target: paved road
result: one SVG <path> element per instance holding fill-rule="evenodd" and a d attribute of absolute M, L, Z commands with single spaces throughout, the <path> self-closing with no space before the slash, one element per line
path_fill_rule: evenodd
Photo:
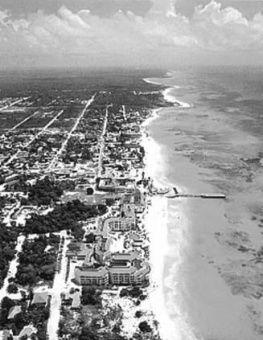
<path fill-rule="evenodd" d="M 1 302 L 4 297 L 9 295 L 7 292 L 7 288 L 9 284 L 9 281 L 7 281 L 11 278 L 14 278 L 16 274 L 18 265 L 18 256 L 22 249 L 23 244 L 25 240 L 25 236 L 19 236 L 17 239 L 17 243 L 16 248 L 15 248 L 17 252 L 14 259 L 10 262 L 9 266 L 9 270 L 7 275 L 4 281 L 4 283 L 0 291 L 0 305 L 1 303 Z"/>
<path fill-rule="evenodd" d="M 94 101 L 96 94 L 93 95 L 93 96 L 88 102 L 77 119 L 73 127 L 69 133 L 68 133 L 67 137 L 62 145 L 60 149 L 57 153 L 55 157 L 54 157 L 47 170 L 50 170 L 54 166 L 57 161 L 59 157 L 65 149 L 69 140 L 74 132 L 78 126 L 80 122 L 86 111 L 93 101 Z"/>
<path fill-rule="evenodd" d="M 43 127 L 43 129 L 38 132 L 33 139 L 28 142 L 24 147 L 28 147 L 30 145 L 44 132 L 51 126 L 54 122 L 64 111 L 65 110 L 61 110 L 53 119 L 51 119 L 47 125 Z M 20 149 L 4 164 L 6 165 L 10 164 L 12 161 L 16 159 L 18 155 L 21 150 Z"/>
<path fill-rule="evenodd" d="M 65 285 L 67 266 L 66 253 L 70 240 L 66 240 L 67 232 L 65 231 L 60 232 L 61 240 L 64 235 L 64 240 L 62 254 L 61 264 L 61 268 L 56 274 L 54 280 L 53 287 L 51 291 L 51 295 L 50 314 L 49 319 L 47 325 L 47 332 L 49 340 L 58 340 L 58 331 L 60 316 L 61 298 L 61 294 L 65 289 Z"/>
<path fill-rule="evenodd" d="M 108 107 L 112 105 L 110 105 L 106 107 L 105 119 L 104 120 L 103 130 L 101 135 L 99 145 L 100 143 L 100 150 L 98 164 L 98 177 L 102 176 L 101 175 L 103 164 L 103 154 L 105 143 L 104 137 L 106 133 L 108 120 Z"/>
<path fill-rule="evenodd" d="M 35 112 L 31 115 L 27 117 L 19 123 L 9 130 L 9 131 L 13 131 L 14 130 L 23 124 L 34 116 L 38 113 L 40 112 L 38 111 Z"/>
<path fill-rule="evenodd" d="M 15 105 L 23 101 L 28 99 L 29 98 L 31 97 L 26 97 L 24 98 L 23 98 L 11 103 L 12 104 L 9 104 L 1 108 L 0 107 L 0 111 L 2 111 Z"/>

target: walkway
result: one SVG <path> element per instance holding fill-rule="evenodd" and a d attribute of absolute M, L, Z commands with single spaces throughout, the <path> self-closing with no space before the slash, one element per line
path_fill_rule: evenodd
<path fill-rule="evenodd" d="M 65 285 L 67 266 L 66 252 L 69 244 L 70 240 L 66 239 L 67 235 L 67 231 L 60 232 L 61 242 L 64 235 L 64 241 L 63 245 L 61 262 L 61 267 L 59 271 L 55 275 L 53 286 L 51 291 L 51 295 L 50 314 L 47 326 L 47 334 L 49 340 L 58 340 L 58 332 L 60 316 L 61 298 L 61 293 L 65 290 Z"/>
<path fill-rule="evenodd" d="M 25 236 L 22 235 L 17 238 L 17 244 L 15 250 L 16 250 L 16 254 L 14 259 L 10 262 L 9 266 L 9 270 L 7 275 L 4 281 L 3 287 L 0 290 L 0 305 L 2 300 L 5 296 L 8 296 L 7 289 L 7 288 L 9 284 L 9 280 L 10 278 L 14 278 L 16 274 L 18 265 L 18 258 L 19 254 L 22 250 L 22 247 L 25 240 Z"/>

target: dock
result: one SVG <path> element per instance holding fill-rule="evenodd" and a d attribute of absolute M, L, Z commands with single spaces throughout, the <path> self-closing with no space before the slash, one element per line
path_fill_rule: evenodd
<path fill-rule="evenodd" d="M 170 198 L 179 198 L 183 197 L 188 198 L 194 198 L 211 199 L 226 199 L 226 195 L 222 193 L 210 193 L 194 194 L 190 194 L 178 193 L 178 192 L 174 187 L 174 194 L 168 195 L 165 197 Z"/>

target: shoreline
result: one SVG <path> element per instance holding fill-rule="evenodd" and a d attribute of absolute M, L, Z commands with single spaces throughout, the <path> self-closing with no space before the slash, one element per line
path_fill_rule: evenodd
<path fill-rule="evenodd" d="M 175 306 L 171 301 L 171 285 L 177 285 L 177 282 L 171 283 L 171 273 L 167 266 L 168 262 L 175 261 L 173 268 L 178 275 L 182 262 L 181 253 L 187 245 L 184 238 L 185 229 L 188 225 L 184 201 L 180 199 L 172 204 L 166 196 L 150 196 L 151 202 L 144 220 L 148 232 L 150 241 L 150 262 L 152 270 L 151 277 L 151 283 L 149 291 L 149 299 L 152 310 L 158 322 L 158 329 L 162 340 L 182 340 L 186 339 L 193 340 L 197 339 L 188 323 L 188 317 L 181 309 L 180 301 Z M 175 108 L 182 109 L 192 108 L 191 104 L 185 103 L 177 100 L 171 93 L 177 86 L 171 86 L 161 91 L 165 101 L 174 104 L 170 108 L 164 107 L 152 110 L 152 114 L 142 123 L 142 137 L 141 144 L 145 150 L 145 170 L 146 176 L 149 176 L 157 187 L 176 187 L 180 192 L 185 190 L 180 183 L 170 181 L 166 172 L 168 168 L 166 147 L 157 143 L 149 132 L 149 127 L 153 121 L 160 117 L 160 114 L 167 109 Z M 176 218 L 181 221 L 176 229 L 178 239 L 176 243 L 176 248 L 171 242 L 171 224 L 174 225 L 174 209 L 176 209 Z M 147 82 L 162 85 L 161 83 L 153 82 L 147 79 L 143 79 Z M 176 252 L 176 258 L 173 257 Z"/>
<path fill-rule="evenodd" d="M 196 339 L 195 335 L 210 337 L 214 335 L 235 339 L 239 331 L 242 339 L 258 339 L 260 323 L 262 316 L 262 306 L 259 307 L 259 299 L 262 295 L 262 290 L 258 284 L 260 264 L 259 259 L 253 255 L 252 251 L 256 254 L 261 245 L 257 237 L 259 231 L 247 228 L 253 224 L 253 218 L 243 215 L 247 218 L 237 225 L 239 209 L 229 213 L 230 203 L 219 203 L 212 201 L 203 201 L 193 200 L 186 203 L 186 212 L 182 203 L 178 200 L 174 205 L 169 203 L 168 211 L 170 215 L 167 226 L 170 245 L 173 243 L 174 254 L 166 257 L 160 291 L 165 295 L 168 316 L 172 319 L 173 327 L 181 331 L 178 338 L 175 333 L 169 340 L 180 339 Z M 191 141 L 178 137 L 173 137 L 177 128 L 183 131 L 187 123 L 196 122 L 189 114 L 182 117 L 174 122 L 173 113 L 184 108 L 194 107 L 193 105 L 179 106 L 177 100 L 172 96 L 176 87 L 166 85 L 161 79 L 158 84 L 155 78 L 152 83 L 167 87 L 162 93 L 168 99 L 174 103 L 177 109 L 173 110 L 173 107 L 162 109 L 161 114 L 165 118 L 154 123 L 147 131 L 152 130 L 148 141 L 152 139 L 155 144 L 160 143 L 162 148 L 162 157 L 165 158 L 169 167 L 163 175 L 155 174 L 156 161 L 148 165 L 153 179 L 159 180 L 167 176 L 169 181 L 178 182 L 197 192 L 206 187 L 209 193 L 217 185 L 206 180 L 205 175 L 210 175 L 214 182 L 217 177 L 213 172 L 194 163 L 184 152 L 180 153 L 181 144 L 179 144 L 179 152 L 175 154 L 175 161 L 171 155 L 175 151 L 173 141 L 177 140 L 183 144 Z M 186 217 L 190 224 L 182 225 L 182 219 L 178 220 L 180 229 L 171 218 L 177 218 L 175 210 L 181 215 L 187 212 Z M 164 326 L 163 309 L 160 304 L 156 316 Z M 180 167 L 179 173 L 171 173 L 176 160 Z M 198 118 L 204 115 L 197 106 L 195 116 Z M 230 140 L 229 144 L 242 137 L 243 133 Z M 215 118 L 210 125 L 204 125 L 210 130 L 213 126 Z M 152 251 L 158 253 L 158 249 L 153 246 Z M 153 263 L 153 272 L 158 266 Z M 242 200 L 241 193 L 236 199 Z M 183 266 L 176 262 L 182 260 Z M 257 261 L 254 266 L 252 259 Z M 181 256 L 187 256 L 186 261 Z M 168 80 L 168 84 L 173 83 Z M 182 306 L 180 297 L 183 301 Z"/>
<path fill-rule="evenodd" d="M 179 100 L 170 93 L 175 89 L 181 88 L 178 86 L 174 85 L 172 86 L 167 86 L 169 87 L 161 91 L 164 99 L 166 102 L 174 104 L 174 106 L 175 106 L 186 109 L 188 108 L 192 108 L 193 106 L 193 105 Z M 148 83 L 156 85 L 163 86 L 163 84 L 153 81 L 147 78 L 144 78 L 143 80 Z M 172 77 L 172 73 L 171 74 L 170 72 L 169 77 Z"/>
<path fill-rule="evenodd" d="M 150 254 L 151 276 L 150 285 L 147 290 L 151 310 L 155 318 L 158 322 L 158 329 L 161 340 L 198 340 L 192 332 L 188 324 L 187 315 L 181 309 L 180 304 L 173 304 L 171 300 L 174 296 L 171 295 L 171 290 L 179 282 L 170 282 L 174 275 L 166 265 L 172 260 L 172 268 L 178 275 L 182 264 L 181 253 L 187 245 L 184 241 L 184 227 L 188 225 L 188 220 L 185 214 L 184 205 L 184 201 L 179 199 L 176 202 L 176 218 L 181 221 L 176 229 L 177 239 L 176 246 L 171 243 L 171 238 L 169 225 L 174 222 L 174 206 L 169 204 L 169 199 L 164 196 L 155 195 L 150 197 L 151 203 L 148 207 L 145 219 L 145 225 L 150 241 Z M 165 166 L 162 148 L 148 133 L 146 128 L 141 144 L 145 149 L 145 174 L 153 180 L 157 187 L 170 187 L 174 186 L 180 188 L 177 183 L 170 183 L 165 176 Z M 143 126 L 147 126 L 153 120 L 147 120 Z"/>
<path fill-rule="evenodd" d="M 153 195 L 149 197 L 151 202 L 148 206 L 145 218 L 145 224 L 146 230 L 149 236 L 150 244 L 150 254 L 151 276 L 150 286 L 148 288 L 148 297 L 151 309 L 158 323 L 158 331 L 162 340 L 182 340 L 180 332 L 181 320 L 178 320 L 178 324 L 175 324 L 170 314 L 169 305 L 166 300 L 167 280 L 170 275 L 165 272 L 166 260 L 173 250 L 169 240 L 168 229 L 169 219 L 169 199 L 164 196 Z M 158 118 L 161 111 L 166 107 L 158 109 L 152 110 L 152 114 L 142 123 L 142 138 L 140 144 L 145 148 L 144 168 L 146 176 L 151 178 L 157 187 L 171 187 L 175 186 L 179 188 L 178 184 L 169 182 L 165 173 L 166 166 L 164 156 L 163 147 L 157 143 L 149 133 L 148 127 L 154 120 Z M 183 215 L 183 211 L 179 211 L 179 215 Z M 181 312 L 178 309 L 178 318 Z"/>

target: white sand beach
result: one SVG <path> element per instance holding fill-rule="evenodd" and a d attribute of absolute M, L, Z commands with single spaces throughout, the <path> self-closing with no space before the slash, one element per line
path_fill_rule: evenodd
<path fill-rule="evenodd" d="M 172 103 L 181 107 L 182 108 L 191 108 L 192 106 L 191 104 L 181 101 L 180 101 L 176 98 L 173 96 L 172 91 L 178 87 L 174 86 L 167 89 L 166 89 L 162 92 L 165 100 L 168 102 Z"/>
<path fill-rule="evenodd" d="M 173 85 L 173 86 L 166 89 L 162 91 L 163 96 L 166 102 L 173 103 L 174 105 L 179 106 L 182 108 L 191 108 L 192 106 L 191 104 L 181 101 L 176 98 L 175 97 L 172 92 L 173 92 L 174 89 L 178 89 L 179 87 L 180 86 Z M 159 82 L 146 78 L 142 80 L 146 81 L 145 82 L 156 85 L 162 85 Z"/>
<path fill-rule="evenodd" d="M 156 319 L 159 323 L 159 329 L 161 337 L 164 340 L 171 339 L 171 335 L 173 331 L 173 326 L 169 317 L 165 302 L 163 282 L 164 258 L 168 247 L 167 238 L 166 220 L 167 216 L 167 199 L 159 196 L 155 196 L 151 198 L 151 202 L 147 209 L 148 209 L 145 219 L 146 230 L 148 231 L 150 240 L 150 252 L 151 274 L 151 286 L 149 289 L 149 301 Z M 147 177 L 151 177 L 159 185 L 165 184 L 157 181 L 157 178 L 161 179 L 158 175 L 162 168 L 161 166 L 160 149 L 156 143 L 151 138 L 144 135 L 142 140 L 142 144 L 145 149 L 145 160 L 146 164 L 145 171 Z M 144 123 L 145 127 L 155 116 Z"/>
<path fill-rule="evenodd" d="M 156 319 L 159 323 L 159 329 L 160 335 L 163 340 L 183 340 L 186 333 L 188 339 L 196 339 L 188 329 L 187 326 L 180 314 L 179 306 L 177 311 L 178 317 L 176 323 L 170 313 L 174 314 L 176 307 L 173 303 L 171 308 L 171 301 L 167 300 L 166 287 L 169 283 L 169 274 L 165 270 L 166 259 L 170 252 L 174 251 L 174 249 L 169 241 L 168 228 L 168 219 L 171 214 L 169 211 L 169 202 L 167 198 L 163 196 L 152 196 L 145 219 L 146 229 L 149 233 L 150 245 L 151 281 L 151 285 L 149 289 L 149 300 L 151 307 Z M 165 159 L 163 155 L 162 147 L 155 142 L 152 138 L 144 134 L 142 140 L 142 144 L 145 149 L 145 170 L 146 176 L 152 178 L 156 187 L 171 187 L 173 184 L 168 182 L 165 176 Z M 156 111 L 152 117 L 144 122 L 143 126 L 147 129 L 147 125 L 156 117 Z M 177 213 L 183 215 L 179 205 Z M 178 243 L 177 253 L 181 251 Z M 178 260 L 177 265 L 181 265 Z"/>

